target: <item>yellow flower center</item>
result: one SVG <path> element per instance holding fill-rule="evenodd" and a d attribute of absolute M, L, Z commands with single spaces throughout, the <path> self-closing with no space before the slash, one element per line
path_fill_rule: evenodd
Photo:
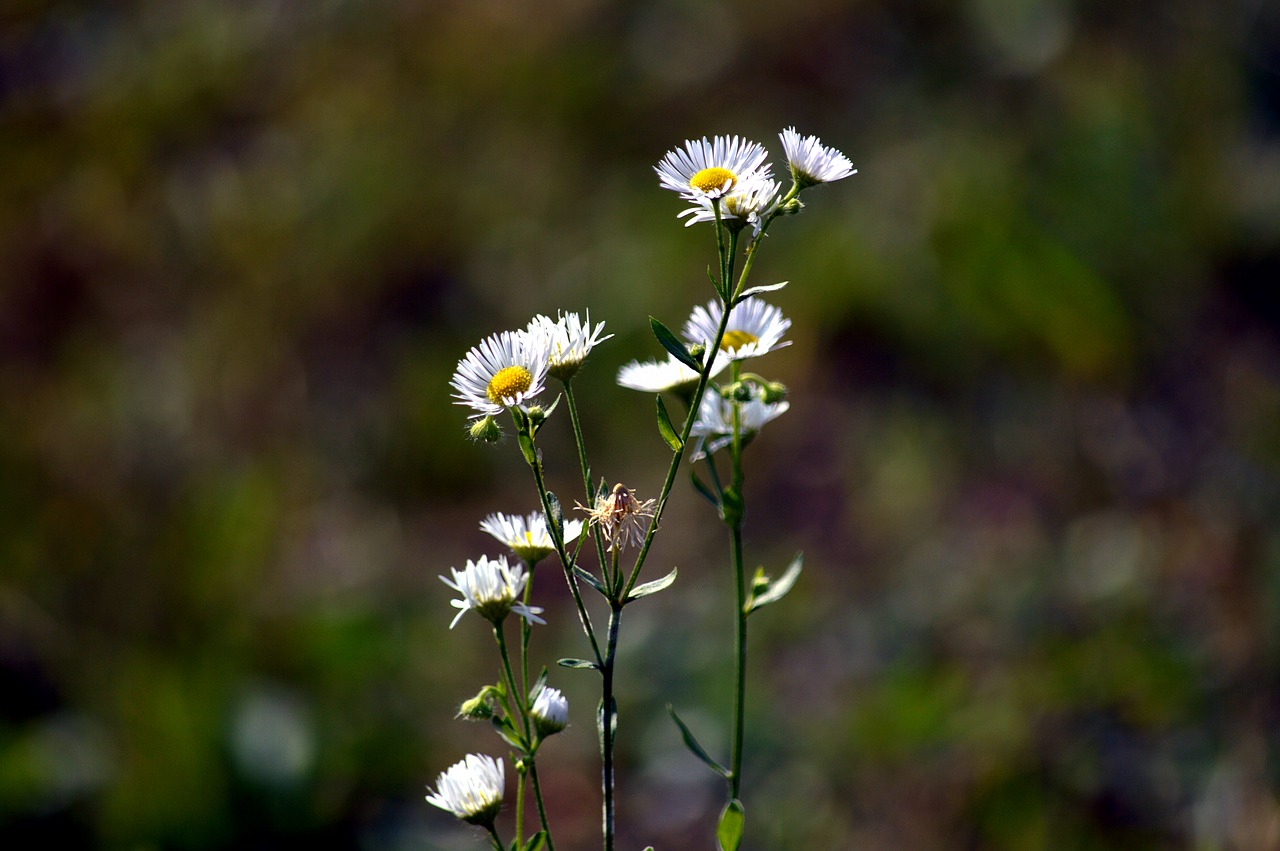
<path fill-rule="evenodd" d="M 740 348 L 746 344 L 758 342 L 759 338 L 755 335 L 745 331 L 739 330 L 727 330 L 722 339 L 720 348 L 724 351 Z"/>
<path fill-rule="evenodd" d="M 725 190 L 731 187 L 737 180 L 736 175 L 729 170 L 721 167 L 711 167 L 700 170 L 691 177 L 690 184 L 694 189 L 707 193 L 718 190 Z"/>
<path fill-rule="evenodd" d="M 504 401 L 528 390 L 532 383 L 532 375 L 525 367 L 517 365 L 513 365 L 500 370 L 496 373 L 487 385 L 486 394 L 489 400 L 495 404 L 504 404 Z"/>

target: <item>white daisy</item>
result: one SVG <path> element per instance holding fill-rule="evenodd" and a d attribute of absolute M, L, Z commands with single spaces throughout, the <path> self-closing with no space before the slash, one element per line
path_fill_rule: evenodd
<path fill-rule="evenodd" d="M 700 374 L 669 355 L 667 360 L 662 362 L 647 362 L 633 361 L 621 367 L 618 372 L 616 382 L 621 386 L 645 392 L 658 393 L 664 392 L 691 393 L 698 383 Z M 729 360 L 718 353 L 712 365 L 711 377 L 716 376 L 728 366 Z"/>
<path fill-rule="evenodd" d="M 554 545 L 542 511 L 535 511 L 526 516 L 495 513 L 488 515 L 480 524 L 480 528 L 510 548 L 520 560 L 534 565 L 554 552 Z M 580 535 L 583 525 L 581 520 L 565 519 L 564 524 L 564 544 L 572 542 Z"/>
<path fill-rule="evenodd" d="M 719 393 L 708 392 L 700 404 L 698 414 L 690 433 L 701 439 L 692 459 L 697 460 L 732 443 L 733 425 L 733 401 L 722 397 Z M 744 445 L 769 422 L 786 412 L 789 408 L 789 402 L 767 403 L 754 394 L 748 401 L 739 403 L 739 429 Z"/>
<path fill-rule="evenodd" d="M 793 179 L 802 188 L 838 180 L 857 173 L 846 156 L 834 148 L 823 146 L 817 136 L 801 137 L 794 128 L 787 128 L 779 134 Z"/>
<path fill-rule="evenodd" d="M 751 225 L 754 234 L 759 233 L 764 218 L 771 210 L 778 197 L 779 183 L 771 179 L 762 179 L 745 184 L 725 195 L 721 201 L 721 219 L 736 222 L 741 222 L 741 226 Z M 689 216 L 686 227 L 699 222 L 715 222 L 715 212 L 709 203 L 683 210 L 677 217 Z"/>
<path fill-rule="evenodd" d="M 500 811 L 504 792 L 504 763 L 486 755 L 469 754 L 462 760 L 440 774 L 437 779 L 435 792 L 426 796 L 427 802 L 450 812 L 463 821 L 474 825 L 491 826 Z"/>
<path fill-rule="evenodd" d="M 463 570 L 451 569 L 454 581 L 438 577 L 447 585 L 462 594 L 462 599 L 452 600 L 450 604 L 461 610 L 449 625 L 451 630 L 466 611 L 473 610 L 495 624 L 500 623 L 511 611 L 529 621 L 546 624 L 538 615 L 543 611 L 538 607 L 527 607 L 519 601 L 529 577 L 521 565 L 509 566 L 504 555 L 493 559 L 482 555 L 478 561 L 468 560 Z"/>
<path fill-rule="evenodd" d="M 593 328 L 587 311 L 585 324 L 577 313 L 559 313 L 557 321 L 541 314 L 534 317 L 528 327 L 528 333 L 545 335 L 547 342 L 549 374 L 561 380 L 567 380 L 574 375 L 594 346 L 614 335 L 600 336 L 604 328 L 603 321 Z"/>
<path fill-rule="evenodd" d="M 499 414 L 506 408 L 522 405 L 542 392 L 549 364 L 547 354 L 548 340 L 544 335 L 504 331 L 485 339 L 461 360 L 450 383 L 456 392 L 452 394 L 457 404 L 470 406 L 474 410 L 473 419 Z"/>
<path fill-rule="evenodd" d="M 568 722 L 568 703 L 562 692 L 557 689 L 544 686 L 537 693 L 529 712 L 535 724 L 539 736 L 545 737 L 564 730 Z"/>
<path fill-rule="evenodd" d="M 682 197 L 699 205 L 722 196 L 734 189 L 769 178 L 770 167 L 767 162 L 767 153 L 761 145 L 736 136 L 730 137 L 716 136 L 713 141 L 686 141 L 683 148 L 670 151 L 655 168 L 663 187 L 679 193 Z"/>
<path fill-rule="evenodd" d="M 753 296 L 740 303 L 731 310 L 720 348 L 729 360 L 740 360 L 761 355 L 791 343 L 781 339 L 792 323 L 782 315 L 781 310 Z M 682 329 L 683 336 L 690 342 L 711 346 L 723 314 L 723 305 L 718 301 L 711 301 L 706 307 L 696 306 Z"/>

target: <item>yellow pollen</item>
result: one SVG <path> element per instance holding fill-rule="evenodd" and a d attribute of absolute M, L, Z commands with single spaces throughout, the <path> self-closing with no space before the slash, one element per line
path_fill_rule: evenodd
<path fill-rule="evenodd" d="M 487 385 L 486 394 L 489 400 L 495 404 L 504 404 L 503 400 L 511 398 L 528 390 L 532 383 L 532 375 L 524 366 L 513 365 L 500 370 L 496 373 Z"/>
<path fill-rule="evenodd" d="M 733 186 L 737 179 L 735 174 L 729 170 L 721 167 L 709 167 L 701 170 L 694 174 L 690 180 L 691 187 L 703 192 L 711 192 L 717 190 L 725 190 Z"/>
<path fill-rule="evenodd" d="M 757 336 L 745 331 L 737 330 L 727 330 L 724 335 L 720 346 L 721 350 L 726 351 L 739 348 L 749 343 L 753 343 L 758 342 L 759 338 Z"/>

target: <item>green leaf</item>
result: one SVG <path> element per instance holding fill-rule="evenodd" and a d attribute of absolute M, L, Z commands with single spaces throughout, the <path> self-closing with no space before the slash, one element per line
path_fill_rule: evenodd
<path fill-rule="evenodd" d="M 557 663 L 559 666 L 572 669 L 597 669 L 598 665 L 596 663 L 581 659 L 573 658 L 561 658 Z"/>
<path fill-rule="evenodd" d="M 522 431 L 518 436 L 519 444 L 523 455 L 528 465 L 532 468 L 537 467 L 537 453 L 532 436 Z"/>
<path fill-rule="evenodd" d="M 642 584 L 633 589 L 632 593 L 628 597 L 626 603 L 636 599 L 656 593 L 670 586 L 677 579 L 678 568 L 673 568 L 673 570 L 663 578 Z"/>
<path fill-rule="evenodd" d="M 604 740 L 605 723 L 606 723 L 603 700 L 598 704 L 597 715 L 597 726 L 600 742 L 601 750 L 603 753 L 605 747 Z M 617 718 L 617 708 L 616 699 L 611 697 L 610 702 L 610 716 L 608 720 L 611 738 L 616 742 Z"/>
<path fill-rule="evenodd" d="M 527 753 L 527 746 L 518 730 L 515 729 L 510 719 L 504 716 L 500 717 L 495 715 L 491 719 L 492 726 L 501 738 L 514 748 L 523 753 Z"/>
<path fill-rule="evenodd" d="M 664 325 L 658 320 L 651 316 L 650 321 L 651 328 L 659 343 L 674 357 L 679 361 L 699 373 L 703 372 L 703 367 L 689 352 L 686 346 Z"/>
<path fill-rule="evenodd" d="M 702 746 L 698 743 L 692 732 L 678 716 L 673 707 L 669 703 L 667 709 L 673 720 L 680 729 L 686 747 L 705 764 L 719 775 L 727 779 L 731 776 L 731 772 L 712 759 Z"/>
<path fill-rule="evenodd" d="M 575 577 L 585 582 L 602 595 L 608 598 L 608 593 L 602 582 L 589 572 L 575 564 L 573 567 L 573 573 Z"/>
<path fill-rule="evenodd" d="M 547 502 L 549 507 L 548 528 L 558 530 L 557 538 L 563 542 L 563 531 L 564 523 L 563 510 L 561 504 L 556 495 L 552 491 L 547 491 Z"/>
<path fill-rule="evenodd" d="M 522 851 L 536 851 L 541 848 L 546 844 L 547 836 L 546 831 L 540 830 L 529 838 L 523 847 Z"/>
<path fill-rule="evenodd" d="M 740 845 L 743 833 L 745 818 L 744 808 L 740 801 L 736 798 L 729 801 L 722 812 L 716 832 L 717 841 L 720 851 L 737 851 Z"/>
<path fill-rule="evenodd" d="M 683 443 L 672 424 L 667 410 L 661 395 L 657 395 L 656 399 L 658 427 L 661 435 L 672 450 L 678 452 L 683 448 Z"/>
<path fill-rule="evenodd" d="M 741 523 L 745 507 L 741 496 L 737 489 L 731 485 L 722 491 L 720 506 L 720 514 L 725 523 L 732 528 L 738 527 Z"/>
<path fill-rule="evenodd" d="M 775 580 L 770 582 L 768 588 L 760 595 L 753 595 L 746 605 L 746 610 L 748 614 L 766 605 L 776 602 L 786 595 L 795 584 L 803 568 L 803 552 L 796 555 L 782 576 Z"/>
<path fill-rule="evenodd" d="M 544 665 L 539 676 L 536 680 L 530 692 L 530 696 L 536 696 L 546 685 L 548 677 L 548 668 Z"/>
<path fill-rule="evenodd" d="M 690 473 L 691 481 L 695 489 L 701 495 L 714 507 L 719 511 L 720 505 L 718 496 L 705 484 L 698 478 L 695 470 L 691 466 Z"/>
<path fill-rule="evenodd" d="M 753 296 L 763 293 L 777 291 L 785 287 L 789 283 L 785 281 L 777 284 L 757 286 L 748 289 L 742 292 L 734 301 L 735 306 L 740 303 Z"/>

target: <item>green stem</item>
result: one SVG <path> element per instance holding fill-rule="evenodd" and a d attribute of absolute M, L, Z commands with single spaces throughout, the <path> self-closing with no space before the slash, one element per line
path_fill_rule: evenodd
<path fill-rule="evenodd" d="M 588 508 L 594 508 L 596 502 L 579 414 L 570 381 L 564 381 L 565 396 L 578 453 Z M 617 579 L 604 575 L 606 560 L 603 534 L 597 524 L 589 524 L 596 544 L 598 561 L 606 587 L 612 589 Z"/>
<path fill-rule="evenodd" d="M 542 793 L 534 759 L 530 757 L 527 761 L 529 775 L 532 785 L 542 828 L 545 832 L 548 851 L 554 851 L 554 845 L 547 816 Z"/>
<path fill-rule="evenodd" d="M 731 546 L 731 560 L 734 576 L 736 595 L 735 676 L 734 728 L 731 756 L 730 797 L 734 799 L 740 798 L 745 727 L 745 681 L 747 624 L 746 595 L 747 591 L 744 567 L 742 529 L 745 515 L 744 478 L 742 463 L 742 443 L 740 403 L 735 400 L 732 405 L 732 438 L 730 451 L 732 468 L 731 487 L 743 508 L 736 516 L 730 528 Z M 734 363 L 730 379 L 735 382 L 740 379 L 740 365 Z"/>
<path fill-rule="evenodd" d="M 602 677 L 602 696 L 598 721 L 600 727 L 602 758 L 602 785 L 603 799 L 602 812 L 604 843 L 604 851 L 614 851 L 615 817 L 615 787 L 613 712 L 614 697 L 613 690 L 614 668 L 622 608 L 620 603 L 613 601 L 611 606 L 606 657 L 601 669 Z"/>
<path fill-rule="evenodd" d="M 495 851 L 506 851 L 501 839 L 493 823 L 491 821 L 486 827 L 490 835 L 490 841 L 493 843 Z"/>
<path fill-rule="evenodd" d="M 726 331 L 731 311 L 728 303 L 722 305 L 722 315 L 714 338 L 704 354 L 703 369 L 681 432 L 681 449 L 674 451 L 648 530 L 620 599 L 625 600 L 633 589 L 638 579 L 663 513 L 681 461 L 704 394 L 709 383 L 711 370 Z M 724 287 L 732 276 L 737 240 L 737 232 L 731 232 L 729 249 L 727 255 L 723 247 L 722 237 L 718 238 L 721 254 L 721 280 Z M 719 210 L 717 205 L 717 229 L 720 225 Z"/>

